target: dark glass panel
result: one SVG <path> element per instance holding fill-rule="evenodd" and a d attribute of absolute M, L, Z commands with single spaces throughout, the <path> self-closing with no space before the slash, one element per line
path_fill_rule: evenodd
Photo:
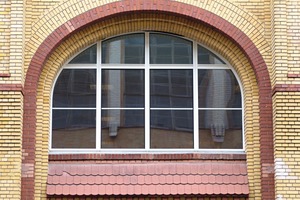
<path fill-rule="evenodd" d="M 198 46 L 198 64 L 225 64 L 225 62 L 223 61 L 213 53 L 207 49 L 199 45 Z"/>
<path fill-rule="evenodd" d="M 115 109 L 111 110 L 102 110 L 102 119 L 101 144 L 102 148 L 145 148 L 145 139 L 144 122 L 145 124 L 144 115 L 144 110 L 124 110 Z"/>
<path fill-rule="evenodd" d="M 133 70 L 129 69 L 127 70 L 102 70 L 102 107 L 107 108 L 130 108 L 128 107 L 134 108 L 138 107 L 140 108 L 144 108 L 144 104 L 145 100 L 144 95 L 144 70 Z"/>
<path fill-rule="evenodd" d="M 198 72 L 198 83 L 199 93 L 198 91 L 199 96 L 198 101 L 199 99 L 199 107 L 202 108 L 241 108 L 242 105 L 241 100 L 241 93 L 239 85 L 234 75 L 231 70 L 227 70 L 219 69 L 210 70 L 200 69 Z"/>
<path fill-rule="evenodd" d="M 144 34 L 134 34 L 130 35 L 122 36 L 107 40 L 102 43 L 102 63 L 109 64 L 144 64 L 145 56 L 145 47 Z"/>
<path fill-rule="evenodd" d="M 199 140 L 200 148 L 217 149 L 243 149 L 242 126 L 242 110 L 199 110 Z"/>
<path fill-rule="evenodd" d="M 52 115 L 52 148 L 95 148 L 96 144 L 96 120 L 95 122 L 96 114 L 96 110 L 53 110 Z"/>
<path fill-rule="evenodd" d="M 193 111 L 179 110 L 151 110 L 151 128 L 150 132 L 151 136 L 151 148 L 193 148 L 194 141 L 193 136 Z"/>
<path fill-rule="evenodd" d="M 97 54 L 97 45 L 95 44 L 82 52 L 70 61 L 69 64 L 96 64 Z"/>
<path fill-rule="evenodd" d="M 96 107 L 96 69 L 64 69 L 59 76 L 56 82 L 53 95 L 53 107 Z"/>
<path fill-rule="evenodd" d="M 189 41 L 184 39 L 168 35 L 158 34 L 150 34 L 150 63 L 153 64 L 192 64 L 193 59 L 192 42 Z"/>
<path fill-rule="evenodd" d="M 150 82 L 151 108 L 193 108 L 193 74 L 192 70 L 150 70 Z"/>

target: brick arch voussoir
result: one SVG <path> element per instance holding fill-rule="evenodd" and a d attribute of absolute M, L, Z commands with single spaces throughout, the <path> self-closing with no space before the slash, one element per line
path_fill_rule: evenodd
<path fill-rule="evenodd" d="M 23 165 L 35 164 L 35 147 L 36 97 L 39 77 L 43 69 L 43 67 L 48 57 L 55 49 L 59 45 L 69 36 L 91 24 L 111 17 L 129 12 L 154 12 L 169 13 L 189 18 L 198 22 L 205 24 L 227 36 L 231 40 L 241 49 L 248 58 L 255 73 L 259 89 L 260 118 L 261 150 L 261 168 L 262 174 L 261 178 L 262 186 L 262 195 L 263 199 L 274 199 L 275 195 L 274 188 L 274 175 L 269 171 L 264 170 L 264 166 L 271 166 L 274 162 L 273 154 L 272 113 L 272 101 L 271 97 L 272 91 L 270 78 L 266 64 L 261 54 L 255 45 L 246 34 L 230 23 L 222 18 L 210 12 L 198 7 L 178 2 L 166 0 L 154 1 L 145 1 L 139 0 L 135 1 L 125 0 L 104 5 L 90 10 L 77 16 L 63 24 L 50 34 L 40 45 L 32 58 L 26 75 L 24 89 L 24 106 L 23 129 L 23 149 L 24 153 Z M 29 177 L 23 174 L 22 183 L 22 199 L 33 199 L 34 193 L 34 172 L 33 177 Z"/>

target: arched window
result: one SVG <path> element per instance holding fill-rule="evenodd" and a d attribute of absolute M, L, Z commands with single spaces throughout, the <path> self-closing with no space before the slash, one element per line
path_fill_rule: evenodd
<path fill-rule="evenodd" d="M 81 52 L 63 67 L 55 83 L 52 98 L 52 124 L 50 150 L 54 151 L 121 151 L 159 151 L 240 150 L 244 150 L 243 129 L 243 110 L 241 90 L 232 68 L 216 55 L 206 48 L 196 43 L 174 35 L 152 32 L 145 32 L 120 36 L 97 43 Z"/>

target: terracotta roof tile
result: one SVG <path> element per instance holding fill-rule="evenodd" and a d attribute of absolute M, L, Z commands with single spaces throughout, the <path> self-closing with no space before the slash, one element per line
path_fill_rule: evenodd
<path fill-rule="evenodd" d="M 100 191 L 99 189 L 100 189 L 99 185 L 93 185 L 91 186 L 92 190 L 92 194 L 90 195 L 99 195 Z"/>
<path fill-rule="evenodd" d="M 190 184 L 185 184 L 183 185 L 184 189 L 184 194 L 192 194 L 192 188 Z"/>
<path fill-rule="evenodd" d="M 249 187 L 242 187 L 241 193 L 245 194 L 249 194 Z"/>
<path fill-rule="evenodd" d="M 141 195 L 143 191 L 142 185 L 136 185 L 135 188 L 135 195 Z"/>
<path fill-rule="evenodd" d="M 190 183 L 188 181 L 188 176 L 190 175 L 186 175 L 184 176 L 180 176 L 180 183 L 185 185 L 186 184 Z"/>
<path fill-rule="evenodd" d="M 50 195 L 181 195 L 185 194 L 204 195 L 227 195 L 234 194 L 247 196 L 249 193 L 246 162 L 242 161 L 203 161 L 201 162 L 166 162 L 144 163 L 123 163 L 101 164 L 75 164 L 57 163 L 49 164 L 47 187 L 47 194 Z"/>
<path fill-rule="evenodd" d="M 138 181 L 137 179 L 138 185 L 143 185 L 145 182 L 145 176 L 143 175 L 139 175 L 141 176 L 137 176 Z"/>
<path fill-rule="evenodd" d="M 173 183 L 176 184 L 180 184 L 181 182 L 180 177 L 182 176 L 178 175 L 173 175 Z"/>
<path fill-rule="evenodd" d="M 165 182 L 166 184 L 174 182 L 173 181 L 173 176 L 168 174 L 168 175 L 163 176 L 165 177 Z"/>
<path fill-rule="evenodd" d="M 55 195 L 56 193 L 56 189 L 55 185 L 54 185 L 49 186 L 51 187 L 47 186 L 47 194 L 50 195 Z M 49 177 L 48 178 L 49 180 Z"/>
<path fill-rule="evenodd" d="M 119 194 L 127 194 L 127 185 L 119 185 L 121 186 Z"/>
<path fill-rule="evenodd" d="M 63 185 L 57 185 L 59 184 L 55 185 L 55 193 L 62 194 L 63 192 L 62 187 L 63 189 Z"/>

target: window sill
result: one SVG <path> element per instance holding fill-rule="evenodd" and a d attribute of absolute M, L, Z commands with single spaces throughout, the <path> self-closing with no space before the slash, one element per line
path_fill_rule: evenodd
<path fill-rule="evenodd" d="M 82 154 L 49 154 L 49 161 L 86 161 L 109 160 L 162 160 L 160 161 L 169 160 L 246 160 L 246 154 L 243 152 L 231 152 L 229 153 L 171 153 L 157 154 L 155 153 L 139 154 L 90 154 L 86 153 Z"/>

